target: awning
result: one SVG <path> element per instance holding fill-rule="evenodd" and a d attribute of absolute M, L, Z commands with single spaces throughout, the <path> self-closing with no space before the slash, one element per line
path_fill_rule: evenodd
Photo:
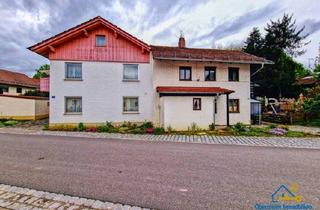
<path fill-rule="evenodd" d="M 233 90 L 217 87 L 191 87 L 171 86 L 159 86 L 156 89 L 159 94 L 160 94 L 160 98 L 162 96 L 213 96 L 223 94 L 229 94 L 234 92 Z"/>

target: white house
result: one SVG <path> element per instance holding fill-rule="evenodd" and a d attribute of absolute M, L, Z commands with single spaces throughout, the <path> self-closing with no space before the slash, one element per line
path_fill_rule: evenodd
<path fill-rule="evenodd" d="M 184 38 L 180 37 L 178 47 L 151 46 L 126 32 L 101 17 L 97 17 L 28 48 L 49 59 L 50 63 L 50 125 L 65 124 L 75 124 L 82 122 L 88 124 L 97 124 L 109 121 L 116 122 L 130 121 L 135 122 L 152 121 L 155 125 L 166 127 L 170 126 L 176 129 L 185 129 L 193 123 L 203 128 L 208 128 L 208 124 L 226 125 L 238 122 L 250 124 L 250 64 L 260 64 L 269 63 L 265 59 L 250 55 L 241 51 L 186 48 Z"/>

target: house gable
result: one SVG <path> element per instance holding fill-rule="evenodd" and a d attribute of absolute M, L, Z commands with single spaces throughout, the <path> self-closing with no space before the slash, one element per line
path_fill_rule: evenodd
<path fill-rule="evenodd" d="M 88 21 L 50 38 L 28 48 L 28 49 L 52 60 L 99 61 L 122 62 L 148 63 L 150 60 L 150 49 L 148 45 L 140 40 L 100 17 L 97 17 Z M 100 47 L 96 45 L 96 35 L 104 35 L 106 38 L 106 46 Z"/>

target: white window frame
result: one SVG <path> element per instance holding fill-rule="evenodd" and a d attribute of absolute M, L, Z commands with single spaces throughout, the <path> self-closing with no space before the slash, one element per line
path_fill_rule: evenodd
<path fill-rule="evenodd" d="M 65 114 L 70 115 L 81 115 L 83 111 L 83 107 L 82 96 L 65 96 L 64 105 L 65 107 L 64 108 Z M 81 107 L 81 112 L 68 112 L 67 109 L 67 100 L 70 99 L 80 99 Z"/>
<path fill-rule="evenodd" d="M 140 107 L 139 97 L 137 96 L 123 96 L 122 106 L 122 110 L 124 114 L 128 114 L 126 113 L 131 114 L 131 113 L 135 114 L 139 113 Z M 138 109 L 133 111 L 125 110 L 125 108 L 124 104 L 126 99 L 137 99 L 138 103 Z"/>
<path fill-rule="evenodd" d="M 128 82 L 138 82 L 139 80 L 139 65 L 137 64 L 123 64 L 123 81 Z M 136 66 L 137 68 L 137 78 L 132 79 L 130 78 L 125 78 L 126 65 L 127 66 Z"/>
<path fill-rule="evenodd" d="M 83 72 L 82 63 L 70 62 L 66 62 L 65 65 L 65 80 L 71 80 L 78 81 L 82 81 L 83 76 Z M 81 67 L 81 76 L 79 77 L 68 77 L 68 65 L 72 64 L 70 65 L 75 64 L 82 66 Z"/>

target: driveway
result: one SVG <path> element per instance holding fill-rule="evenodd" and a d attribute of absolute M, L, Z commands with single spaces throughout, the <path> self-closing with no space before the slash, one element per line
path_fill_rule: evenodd
<path fill-rule="evenodd" d="M 0 183 L 77 196 L 158 209 L 252 209 L 256 203 L 270 203 L 272 194 L 280 184 L 299 183 L 298 194 L 303 196 L 303 202 L 309 203 L 316 207 L 320 207 L 320 184 L 319 180 L 320 168 L 320 150 L 267 147 L 257 147 L 205 144 L 187 144 L 153 141 L 133 141 L 109 139 L 61 137 L 57 136 L 25 135 L 0 134 Z"/>

